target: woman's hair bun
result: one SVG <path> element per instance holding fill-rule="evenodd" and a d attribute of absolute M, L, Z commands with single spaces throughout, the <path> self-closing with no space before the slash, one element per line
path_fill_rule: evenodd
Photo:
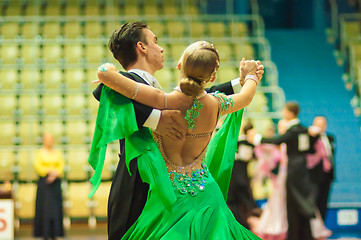
<path fill-rule="evenodd" d="M 203 88 L 201 85 L 200 81 L 197 80 L 190 77 L 186 77 L 186 78 L 181 79 L 180 84 L 180 88 L 183 93 L 189 96 L 194 97 L 198 96 L 203 90 Z"/>

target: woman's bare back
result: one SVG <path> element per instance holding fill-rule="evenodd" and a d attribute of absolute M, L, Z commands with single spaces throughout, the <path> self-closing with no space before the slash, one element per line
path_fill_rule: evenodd
<path fill-rule="evenodd" d="M 158 141 L 161 140 L 160 148 L 164 158 L 169 161 L 167 165 L 172 164 L 172 163 L 177 166 L 184 167 L 194 163 L 197 158 L 202 156 L 211 138 L 211 135 L 217 123 L 219 110 L 219 103 L 216 98 L 209 94 L 205 94 L 197 100 L 204 106 L 199 111 L 199 116 L 195 120 L 195 129 L 188 129 L 186 136 L 184 141 L 172 141 L 165 137 L 158 138 Z M 186 115 L 187 110 L 191 108 L 193 103 L 193 99 L 178 91 L 168 94 L 168 102 L 174 103 L 168 106 L 169 109 L 180 110 L 183 115 Z M 194 168 L 200 168 L 201 160 L 194 165 Z"/>

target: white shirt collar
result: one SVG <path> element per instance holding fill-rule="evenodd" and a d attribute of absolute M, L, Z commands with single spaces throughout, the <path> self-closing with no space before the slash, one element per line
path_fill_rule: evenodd
<path fill-rule="evenodd" d="M 134 73 L 141 77 L 142 79 L 150 85 L 155 87 L 161 89 L 161 87 L 157 80 L 154 76 L 147 72 L 143 70 L 137 69 L 130 69 L 128 72 Z"/>
<path fill-rule="evenodd" d="M 296 119 L 290 120 L 287 124 L 287 129 L 291 128 L 291 127 L 300 123 L 300 121 L 297 117 Z"/>

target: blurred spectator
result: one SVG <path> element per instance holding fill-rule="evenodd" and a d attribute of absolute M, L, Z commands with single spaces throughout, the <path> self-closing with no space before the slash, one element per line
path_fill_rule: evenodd
<path fill-rule="evenodd" d="M 318 142 L 315 143 L 316 149 L 316 154 L 314 154 L 315 160 L 311 170 L 311 178 L 313 182 L 316 186 L 316 205 L 319 210 L 321 215 L 323 219 L 325 219 L 330 188 L 332 182 L 334 178 L 334 157 L 336 145 L 335 137 L 327 132 L 326 134 L 327 126 L 327 121 L 326 117 L 322 116 L 316 116 L 313 122 L 313 126 L 318 127 L 321 133 Z"/>
<path fill-rule="evenodd" d="M 61 152 L 53 149 L 54 141 L 53 134 L 45 133 L 42 139 L 43 147 L 37 151 L 34 166 L 36 171 L 39 176 L 38 186 L 36 200 L 36 208 L 34 224 L 34 237 L 42 237 L 45 239 L 56 239 L 54 238 L 64 236 L 63 217 L 63 203 L 60 178 L 63 176 L 64 168 L 64 161 Z"/>

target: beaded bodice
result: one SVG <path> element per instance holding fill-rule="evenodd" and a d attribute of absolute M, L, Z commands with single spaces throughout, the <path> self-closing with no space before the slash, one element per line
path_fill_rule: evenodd
<path fill-rule="evenodd" d="M 169 175 L 172 184 L 180 193 L 184 195 L 188 193 L 192 196 L 197 196 L 199 192 L 205 191 L 205 187 L 209 175 L 209 171 L 206 165 L 203 161 L 205 157 L 206 147 L 198 157 L 190 164 L 186 166 L 179 166 L 172 162 L 166 155 L 164 150 L 161 136 L 154 133 L 154 138 L 165 161 Z"/>

